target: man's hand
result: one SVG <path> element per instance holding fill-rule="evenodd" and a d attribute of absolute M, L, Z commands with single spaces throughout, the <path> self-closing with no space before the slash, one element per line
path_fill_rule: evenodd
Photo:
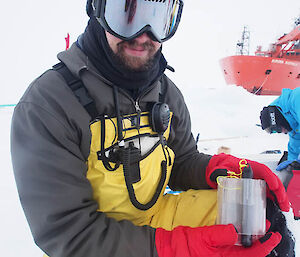
<path fill-rule="evenodd" d="M 251 167 L 253 171 L 253 179 L 262 179 L 266 181 L 267 185 L 267 196 L 276 202 L 282 211 L 289 211 L 290 206 L 286 192 L 284 187 L 282 183 L 278 177 L 265 165 L 254 161 L 246 160 Z M 232 174 L 240 174 L 240 166 L 239 164 L 242 159 L 230 155 L 224 154 L 213 155 L 206 168 L 206 181 L 212 188 L 216 188 L 217 184 L 216 180 L 218 176 L 228 176 Z"/>
<path fill-rule="evenodd" d="M 292 166 L 291 167 L 296 169 L 300 169 L 300 159 L 296 159 L 298 160 L 287 160 L 279 164 L 276 169 L 278 171 L 280 171 L 287 168 L 288 166 Z"/>
<path fill-rule="evenodd" d="M 213 226 L 209 226 L 193 228 L 190 227 L 180 226 L 171 231 L 167 231 L 161 228 L 156 229 L 155 239 L 156 247 L 159 257 L 236 257 L 241 257 L 239 256 L 248 257 L 265 257 L 278 245 L 281 239 L 281 235 L 278 233 L 271 233 L 258 240 L 250 247 L 236 246 L 238 235 L 233 225 L 215 225 Z"/>

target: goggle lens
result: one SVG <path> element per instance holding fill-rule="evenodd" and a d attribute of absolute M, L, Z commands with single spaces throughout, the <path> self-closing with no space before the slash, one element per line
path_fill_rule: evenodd
<path fill-rule="evenodd" d="M 98 18 L 103 27 L 107 30 L 120 38 L 129 40 L 147 31 L 151 32 L 158 41 L 163 41 L 172 36 L 175 32 L 179 23 L 183 5 L 183 0 L 107 0 L 103 0 L 97 8 L 101 8 L 99 17 Z"/>

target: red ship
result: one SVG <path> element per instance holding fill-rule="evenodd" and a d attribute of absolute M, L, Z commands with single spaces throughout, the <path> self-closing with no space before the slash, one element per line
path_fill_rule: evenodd
<path fill-rule="evenodd" d="M 242 41 L 237 44 L 239 51 L 238 55 L 226 57 L 220 60 L 220 64 L 224 73 L 225 80 L 227 84 L 234 84 L 242 87 L 255 94 L 266 95 L 280 95 L 282 88 L 288 88 L 293 89 L 300 86 L 300 24 L 295 23 L 297 26 L 289 33 L 279 38 L 276 43 L 271 44 L 268 51 L 262 51 L 262 47 L 258 45 L 255 55 L 249 55 L 249 32 L 245 26 L 244 28 Z"/>

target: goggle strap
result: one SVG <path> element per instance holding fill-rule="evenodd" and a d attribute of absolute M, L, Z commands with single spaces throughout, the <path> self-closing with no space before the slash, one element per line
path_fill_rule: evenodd
<path fill-rule="evenodd" d="M 94 12 L 94 16 L 99 18 L 101 13 L 101 0 L 94 0 L 93 3 L 94 1 L 94 6 L 95 10 Z"/>

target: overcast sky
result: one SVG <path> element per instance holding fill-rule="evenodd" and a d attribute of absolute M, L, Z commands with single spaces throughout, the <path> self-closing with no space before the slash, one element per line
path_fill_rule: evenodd
<path fill-rule="evenodd" d="M 176 35 L 169 41 L 164 44 L 163 51 L 170 65 L 177 69 L 175 74 L 167 74 L 183 89 L 189 87 L 196 88 L 200 86 L 210 87 L 223 85 L 224 81 L 218 62 L 221 57 L 235 53 L 235 46 L 240 37 L 244 24 L 249 27 L 251 34 L 251 47 L 252 53 L 258 44 L 262 44 L 265 48 L 285 32 L 289 32 L 292 28 L 294 19 L 300 14 L 300 0 L 288 0 L 284 1 L 272 0 L 253 0 L 249 1 L 233 0 L 186 0 L 181 24 Z M 2 1 L 0 12 L 1 36 L 1 70 L 0 83 L 5 92 L 0 95 L 0 104 L 9 103 L 16 103 L 19 98 L 32 80 L 57 62 L 56 54 L 65 48 L 64 38 L 68 32 L 71 36 L 71 41 L 75 41 L 78 35 L 82 33 L 86 25 L 88 18 L 85 12 L 86 1 L 72 0 L 53 0 L 49 1 L 39 0 L 13 1 Z"/>

